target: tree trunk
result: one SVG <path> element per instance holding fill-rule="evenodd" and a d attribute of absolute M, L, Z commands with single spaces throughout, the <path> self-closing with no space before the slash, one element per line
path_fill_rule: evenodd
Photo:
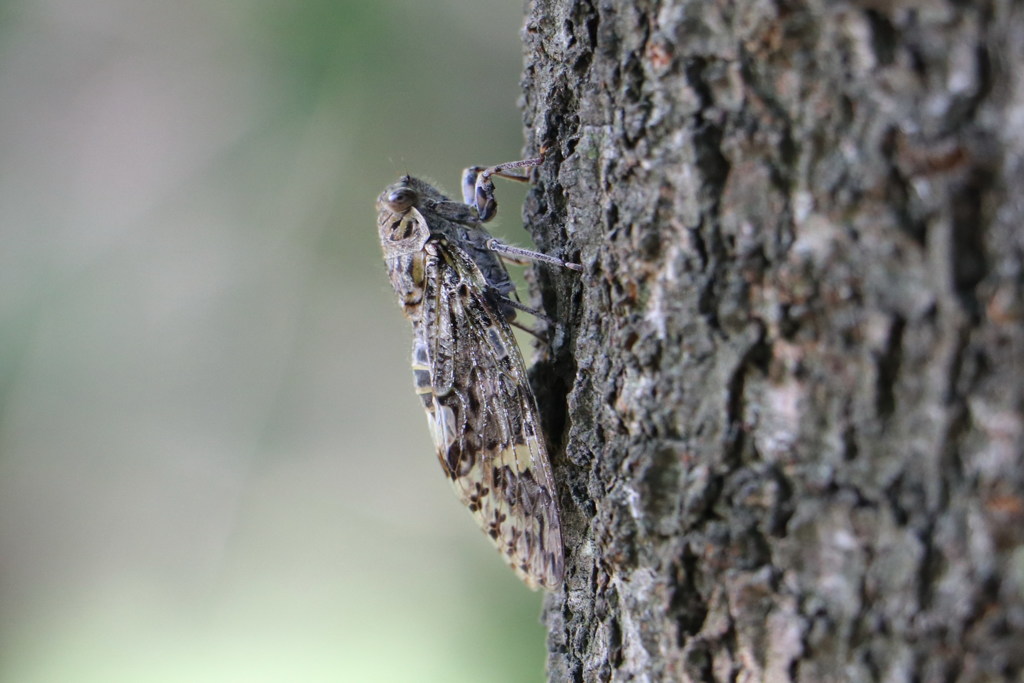
<path fill-rule="evenodd" d="M 830 3 L 815 1 L 531 0 L 526 21 L 525 116 L 531 152 L 548 145 L 547 159 L 526 205 L 526 218 L 543 250 L 580 259 L 584 276 L 543 268 L 534 272 L 544 309 L 561 324 L 534 371 L 560 495 L 567 560 L 565 590 L 548 598 L 549 674 L 553 680 L 877 680 L 1016 680 L 1024 670 L 1024 198 L 1024 7 L 1008 0 Z"/>

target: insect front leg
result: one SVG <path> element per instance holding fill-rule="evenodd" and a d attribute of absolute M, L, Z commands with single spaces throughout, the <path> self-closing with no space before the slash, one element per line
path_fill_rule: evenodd
<path fill-rule="evenodd" d="M 544 148 L 539 157 L 500 164 L 489 167 L 472 166 L 464 170 L 462 181 L 463 197 L 466 204 L 476 208 L 478 216 L 480 222 L 486 222 L 493 218 L 497 211 L 497 203 L 494 196 L 495 190 L 492 175 L 522 182 L 528 182 L 528 176 L 508 172 L 513 169 L 537 166 L 544 162 Z"/>

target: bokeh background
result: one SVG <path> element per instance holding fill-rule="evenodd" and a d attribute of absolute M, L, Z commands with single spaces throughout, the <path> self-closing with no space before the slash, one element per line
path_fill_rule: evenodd
<path fill-rule="evenodd" d="M 410 334 L 388 285 L 377 241 L 373 203 L 382 188 L 404 172 L 426 176 L 457 193 L 460 168 L 519 158 L 522 142 L 519 96 L 521 5 L 513 1 L 307 0 L 11 0 L 0 4 L 0 676 L 3 682 L 541 681 L 545 662 L 539 596 L 526 590 L 503 564 L 450 491 L 435 460 L 408 366 Z M 503 186 L 500 235 L 527 244 L 518 215 L 523 189 Z"/>

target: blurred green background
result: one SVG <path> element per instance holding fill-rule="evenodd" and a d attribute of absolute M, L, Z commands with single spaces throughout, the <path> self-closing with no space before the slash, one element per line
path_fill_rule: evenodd
<path fill-rule="evenodd" d="M 538 620 L 541 598 L 518 583 L 456 500 L 437 465 L 408 365 L 410 334 L 387 282 L 375 231 L 374 199 L 401 173 L 425 175 L 455 193 L 462 166 L 518 159 L 522 143 L 519 97 L 521 4 L 515 2 L 208 0 L 31 0 L 0 3 L 0 680 L 7 682 L 518 681 L 543 679 L 544 634 Z M 511 183 L 501 189 L 503 236 L 527 245 L 518 217 L 523 190 Z"/>

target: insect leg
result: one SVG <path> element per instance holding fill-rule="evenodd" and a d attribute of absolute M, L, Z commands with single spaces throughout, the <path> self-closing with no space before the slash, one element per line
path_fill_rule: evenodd
<path fill-rule="evenodd" d="M 507 323 L 527 333 L 546 344 L 551 344 L 551 337 L 549 331 L 541 331 L 520 323 L 514 316 L 515 310 L 524 311 L 532 316 L 537 320 L 542 321 L 551 328 L 561 329 L 560 324 L 540 311 L 524 304 L 517 300 L 508 296 L 497 294 L 496 297 L 501 306 L 509 308 L 502 311 Z"/>
<path fill-rule="evenodd" d="M 551 340 L 548 336 L 517 321 L 513 320 L 508 323 L 546 344 L 550 344 Z"/>
<path fill-rule="evenodd" d="M 538 310 L 528 306 L 516 300 L 506 296 L 500 296 L 501 303 L 509 306 L 515 309 L 523 311 L 540 320 L 542 320 L 549 324 L 554 324 L 554 321 Z M 537 334 L 527 328 L 517 325 L 526 331 L 537 336 Z M 516 324 L 512 319 L 508 321 Z"/>
<path fill-rule="evenodd" d="M 472 166 L 464 170 L 462 182 L 463 196 L 465 203 L 476 208 L 480 222 L 485 222 L 493 218 L 497 210 L 497 203 L 494 197 L 495 188 L 492 179 L 492 175 L 522 182 L 529 181 L 528 176 L 508 172 L 513 169 L 540 165 L 544 160 L 544 148 L 539 157 L 504 163 L 489 167 Z"/>
<path fill-rule="evenodd" d="M 506 258 L 515 262 L 517 259 L 531 261 L 537 261 L 559 266 L 582 272 L 583 268 L 580 264 L 565 261 L 559 258 L 542 253 L 506 244 L 492 238 L 486 241 L 486 248 Z"/>

